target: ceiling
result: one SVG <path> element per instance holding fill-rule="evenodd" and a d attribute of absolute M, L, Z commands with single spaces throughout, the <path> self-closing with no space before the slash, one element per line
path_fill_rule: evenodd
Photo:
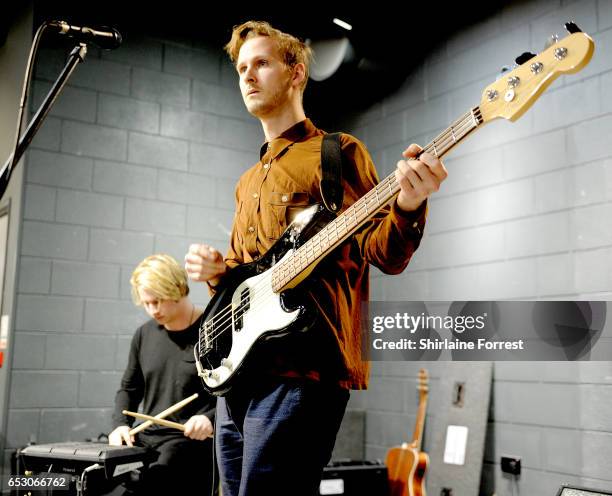
<path fill-rule="evenodd" d="M 111 0 L 91 4 L 61 0 L 52 1 L 36 0 L 35 4 L 35 26 L 45 19 L 61 19 L 79 25 L 116 27 L 127 39 L 133 33 L 142 33 L 171 38 L 190 39 L 220 47 L 229 40 L 232 27 L 249 19 L 266 20 L 276 27 L 304 39 L 316 40 L 348 36 L 356 55 L 352 63 L 343 65 L 331 78 L 321 82 L 310 81 L 305 97 L 305 106 L 309 114 L 324 128 L 336 125 L 334 117 L 345 113 L 362 111 L 397 88 L 409 73 L 419 67 L 424 57 L 452 34 L 493 14 L 508 2 L 489 2 L 489 8 L 465 9 L 465 3 L 439 4 L 432 2 L 404 2 L 404 9 L 399 2 L 377 2 L 374 9 L 371 2 L 352 2 L 349 8 L 339 2 L 283 2 L 280 7 L 267 2 L 263 8 L 254 4 L 227 3 L 227 8 L 212 10 L 208 3 L 176 0 L 163 6 L 153 6 L 153 2 L 141 3 Z M 331 22 L 335 16 L 353 25 L 352 31 L 347 31 Z"/>

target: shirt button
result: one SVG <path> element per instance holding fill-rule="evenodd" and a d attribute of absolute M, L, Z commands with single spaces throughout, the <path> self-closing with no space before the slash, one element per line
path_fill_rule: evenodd
<path fill-rule="evenodd" d="M 252 195 L 254 199 L 256 199 L 260 196 L 256 193 L 252 193 L 254 194 Z"/>
<path fill-rule="evenodd" d="M 414 222 L 412 226 L 413 228 L 417 228 L 418 224 L 418 222 Z"/>
<path fill-rule="evenodd" d="M 288 201 L 288 197 L 287 195 L 283 195 L 281 198 L 281 199 L 283 202 L 287 202 Z"/>
<path fill-rule="evenodd" d="M 263 168 L 266 169 L 268 169 L 270 166 L 271 165 L 267 163 L 265 164 L 264 164 Z"/>
<path fill-rule="evenodd" d="M 252 226 L 249 226 L 248 229 L 249 232 L 253 233 L 255 230 L 256 229 Z"/>

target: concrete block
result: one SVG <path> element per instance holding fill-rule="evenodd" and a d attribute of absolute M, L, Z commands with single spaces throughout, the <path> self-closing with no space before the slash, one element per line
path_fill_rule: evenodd
<path fill-rule="evenodd" d="M 189 170 L 199 174 L 221 177 L 237 181 L 242 174 L 249 168 L 258 162 L 258 154 L 254 151 L 249 153 L 228 148 L 222 148 L 212 145 L 195 143 L 191 142 L 189 156 Z"/>
<path fill-rule="evenodd" d="M 568 164 L 564 130 L 559 130 L 529 137 L 502 147 L 504 174 L 504 178 L 510 180 L 535 175 L 554 170 L 565 168 Z"/>
<path fill-rule="evenodd" d="M 80 376 L 78 402 L 78 407 L 99 407 L 114 408 L 114 403 L 115 395 L 119 385 L 122 373 L 114 372 L 99 372 L 82 372 Z"/>
<path fill-rule="evenodd" d="M 215 197 L 215 206 L 221 209 L 228 210 L 235 208 L 235 190 L 237 181 L 233 179 L 216 178 L 215 183 L 216 194 Z"/>
<path fill-rule="evenodd" d="M 151 166 L 179 170 L 187 170 L 187 164 L 188 144 L 186 141 L 136 133 L 130 133 L 128 157 L 128 162 L 143 164 Z M 182 136 L 183 140 L 188 137 Z"/>
<path fill-rule="evenodd" d="M 212 83 L 219 83 L 220 79 L 220 59 L 222 55 L 221 50 L 214 50 L 210 49 L 196 50 L 169 45 L 165 45 L 165 52 L 163 68 L 164 72 L 176 74 Z"/>
<path fill-rule="evenodd" d="M 526 468 L 539 470 L 543 468 L 547 457 L 543 446 L 547 429 L 543 429 L 539 427 L 526 425 L 515 425 L 504 422 L 497 422 L 489 425 L 493 426 L 494 444 L 495 448 L 489 460 L 493 462 L 499 463 L 501 456 L 520 456 L 522 467 Z"/>
<path fill-rule="evenodd" d="M 28 158 L 26 167 L 27 175 L 27 182 L 51 186 L 57 186 L 75 189 L 90 190 L 92 181 L 93 160 L 89 158 L 49 152 L 33 149 L 28 152 Z"/>
<path fill-rule="evenodd" d="M 74 372 L 62 372 L 47 370 L 43 371 L 13 371 L 12 378 L 10 400 L 10 406 L 15 409 L 22 408 L 47 407 L 47 408 L 76 406 L 78 381 L 78 374 Z"/>
<path fill-rule="evenodd" d="M 568 212 L 560 212 L 505 223 L 505 253 L 507 257 L 512 258 L 567 251 L 570 247 L 570 217 Z"/>
<path fill-rule="evenodd" d="M 126 203 L 125 228 L 137 231 L 141 231 L 177 235 L 181 235 L 185 234 L 186 213 L 186 206 L 173 203 L 169 203 L 157 201 L 151 201 L 127 198 Z"/>
<path fill-rule="evenodd" d="M 147 198 L 151 199 L 155 198 L 157 186 L 157 170 L 151 167 L 135 165 L 131 165 L 123 163 L 102 161 L 96 161 L 93 176 L 93 190 L 99 192 L 108 193 L 125 196 Z"/>
<path fill-rule="evenodd" d="M 159 104 L 155 103 L 141 101 L 130 98 L 101 94 L 99 98 L 98 111 L 98 123 L 104 125 L 125 129 L 129 129 L 139 131 L 155 134 L 159 132 L 159 121 L 160 109 Z"/>
<path fill-rule="evenodd" d="M 24 409 L 10 409 L 8 413 L 7 435 L 6 440 L 6 446 L 12 448 L 21 448 L 27 445 L 31 442 L 37 442 L 40 420 L 40 411 L 37 409 L 28 410 Z"/>
<path fill-rule="evenodd" d="M 50 288 L 51 268 L 51 261 L 47 260 L 22 256 L 19 261 L 19 293 L 38 293 L 47 294 Z"/>
<path fill-rule="evenodd" d="M 117 336 L 117 344 L 115 360 L 115 370 L 123 372 L 127 366 L 130 346 L 132 336 Z"/>
<path fill-rule="evenodd" d="M 117 129 L 69 121 L 64 121 L 62 128 L 62 151 L 78 155 L 85 155 L 91 157 L 112 160 L 124 160 L 127 155 L 127 135 L 126 131 Z"/>
<path fill-rule="evenodd" d="M 37 59 L 36 61 L 34 75 L 35 79 L 40 79 L 54 81 L 65 65 L 68 54 L 65 49 L 57 47 L 40 46 Z"/>
<path fill-rule="evenodd" d="M 76 334 L 69 335 L 63 334 L 48 335 L 45 353 L 45 364 L 47 369 L 64 370 L 112 370 L 114 365 L 115 341 L 115 336 L 87 336 Z"/>
<path fill-rule="evenodd" d="M 113 334 L 122 333 L 130 333 L 134 332 L 136 328 L 143 324 L 148 318 L 142 307 L 135 306 L 131 300 L 124 301 L 101 299 L 87 299 L 85 306 L 85 321 L 84 330 L 88 332 Z"/>
<path fill-rule="evenodd" d="M 88 58 L 86 62 L 78 67 L 71 78 L 71 85 L 113 94 L 128 95 L 130 83 L 130 66 L 109 61 L 92 58 Z"/>
<path fill-rule="evenodd" d="M 600 96 L 599 94 L 601 109 L 601 113 L 606 114 L 612 112 L 612 102 L 609 96 L 609 89 L 612 85 L 612 72 L 608 72 L 601 75 L 600 78 Z"/>
<path fill-rule="evenodd" d="M 449 111 L 449 100 L 447 96 L 443 96 L 431 99 L 424 103 L 420 103 L 409 109 L 400 117 L 405 123 L 403 138 L 404 140 L 418 134 L 424 133 L 429 136 L 428 143 L 432 141 L 439 133 L 438 130 L 447 128 L 451 123 L 451 117 Z M 387 117 L 384 121 L 387 121 L 393 117 Z M 459 117 L 453 115 L 452 118 Z M 391 125 L 394 125 L 393 120 Z"/>
<path fill-rule="evenodd" d="M 483 264 L 478 267 L 478 286 L 480 289 L 480 299 L 498 299 L 521 298 L 531 298 L 536 294 L 535 259 L 520 259 L 511 261 L 488 264 Z"/>
<path fill-rule="evenodd" d="M 537 278 L 537 291 L 539 296 L 563 295 L 574 291 L 574 259 L 572 255 L 566 253 L 564 254 L 553 255 L 538 257 L 536 262 Z"/>
<path fill-rule="evenodd" d="M 408 114 L 404 111 L 400 111 L 382 120 L 376 121 L 366 126 L 367 128 L 368 147 L 372 150 L 376 150 L 387 147 L 392 144 L 398 143 L 404 141 L 406 134 L 405 128 L 407 125 Z"/>
<path fill-rule="evenodd" d="M 154 239 L 152 234 L 100 229 L 91 229 L 90 238 L 89 260 L 97 262 L 121 263 L 126 264 L 130 263 L 137 264 L 145 257 L 152 253 Z"/>
<path fill-rule="evenodd" d="M 231 234 L 234 216 L 234 210 L 227 210 L 204 208 L 189 206 L 187 210 L 187 233 L 189 237 L 202 240 L 214 240 L 227 242 Z"/>
<path fill-rule="evenodd" d="M 534 119 L 534 132 L 538 133 L 566 126 L 595 117 L 600 116 L 600 78 L 592 78 L 578 82 L 572 81 L 572 84 L 550 91 L 540 97 L 533 109 Z M 572 101 L 572 105 L 567 104 Z"/>
<path fill-rule="evenodd" d="M 384 111 L 385 116 L 390 115 L 418 104 L 424 101 L 425 97 L 425 89 L 424 69 L 420 68 L 411 71 L 397 91 L 387 97 L 383 102 L 382 108 L 376 104 L 368 111 L 361 113 L 365 115 L 352 121 L 357 126 L 367 124 L 381 117 L 381 111 Z"/>
<path fill-rule="evenodd" d="M 71 224 L 80 224 L 90 226 L 108 227 L 115 228 L 121 227 L 123 219 L 123 199 L 119 197 L 115 196 L 71 190 L 58 190 L 56 218 L 57 222 L 63 222 Z"/>
<path fill-rule="evenodd" d="M 174 257 L 180 265 L 183 265 L 184 257 L 187 254 L 190 244 L 197 242 L 191 237 L 175 236 L 161 235 L 156 235 L 155 238 L 154 253 L 166 253 Z M 199 283 L 190 282 L 191 287 L 192 286 Z"/>
<path fill-rule="evenodd" d="M 23 228 L 21 251 L 22 255 L 57 258 L 85 260 L 87 253 L 87 243 L 88 237 L 87 228 L 79 226 L 74 226 L 44 223 L 32 221 L 24 221 Z"/>
<path fill-rule="evenodd" d="M 52 268 L 52 281 L 51 290 L 53 294 L 68 296 L 117 297 L 119 292 L 119 268 L 106 264 L 99 264 L 75 262 L 70 262 L 54 261 Z"/>
<path fill-rule="evenodd" d="M 21 332 L 16 332 L 14 335 L 14 343 L 12 364 L 13 370 L 34 369 L 40 369 L 44 368 L 44 351 L 46 339 L 44 335 L 40 334 Z"/>
<path fill-rule="evenodd" d="M 59 118 L 47 117 L 31 142 L 30 150 L 37 149 L 43 150 L 58 151 L 60 150 L 61 136 L 61 124 L 62 122 Z"/>
<path fill-rule="evenodd" d="M 612 248 L 604 248 L 575 253 L 575 285 L 578 292 L 585 293 L 603 291 L 608 291 L 612 285 Z"/>
<path fill-rule="evenodd" d="M 94 123 L 96 118 L 96 106 L 97 96 L 96 92 L 90 90 L 66 86 L 51 108 L 50 115 L 63 118 Z M 52 83 L 44 81 L 34 81 L 32 104 L 32 111 L 36 112 L 40 107 L 52 88 Z"/>
<path fill-rule="evenodd" d="M 538 213 L 562 210 L 568 208 L 572 203 L 574 185 L 573 180 L 573 171 L 565 169 L 541 175 L 534 178 L 535 196 L 535 212 Z"/>
<path fill-rule="evenodd" d="M 444 162 L 449 174 L 447 179 L 442 186 L 438 194 L 440 196 L 444 196 L 492 185 L 503 181 L 503 166 L 501 149 L 497 148 L 493 148 L 476 154 L 457 157 L 452 156 Z"/>
<path fill-rule="evenodd" d="M 612 231 L 609 223 L 603 219 L 610 219 L 612 214 L 612 203 L 584 207 L 576 209 L 572 213 L 572 222 L 574 233 L 573 246 L 579 249 L 585 249 L 601 247 L 612 245 Z"/>
<path fill-rule="evenodd" d="M 426 267 L 431 268 L 437 268 L 494 261 L 503 258 L 505 242 L 504 224 L 495 224 L 486 226 L 455 231 L 433 234 L 427 238 L 426 243 L 421 246 L 419 251 L 428 252 Z"/>
<path fill-rule="evenodd" d="M 372 377 L 370 381 L 370 386 L 367 401 L 367 408 L 368 412 L 375 410 L 379 410 L 384 409 L 385 412 L 391 412 L 402 413 L 405 402 L 405 391 L 402 380 L 385 378 L 384 380 Z"/>
<path fill-rule="evenodd" d="M 183 77 L 145 69 L 133 68 L 131 96 L 143 100 L 184 107 L 188 107 L 190 102 L 190 79 Z"/>
<path fill-rule="evenodd" d="M 604 159 L 612 157 L 612 152 L 609 146 L 609 142 L 610 129 L 612 129 L 612 116 L 606 114 L 605 116 L 576 124 L 567 128 L 567 151 L 570 164 L 577 164 L 591 161 Z"/>
<path fill-rule="evenodd" d="M 579 206 L 605 202 L 612 199 L 612 159 L 602 161 L 598 161 L 581 166 L 576 167 L 571 170 L 572 184 L 573 187 L 571 197 L 573 206 Z"/>
<path fill-rule="evenodd" d="M 24 218 L 27 219 L 45 221 L 53 221 L 55 214 L 56 189 L 37 185 L 26 185 L 25 192 L 25 205 Z"/>
<path fill-rule="evenodd" d="M 160 170 L 159 175 L 157 196 L 160 200 L 167 201 L 175 201 L 179 197 L 183 203 L 190 205 L 205 206 L 214 206 L 220 180 L 216 180 L 211 176 L 202 176 L 191 173 L 181 173 L 170 171 Z"/>
<path fill-rule="evenodd" d="M 132 66 L 145 67 L 159 71 L 162 69 L 162 43 L 156 40 L 131 33 L 128 32 L 119 50 L 103 51 L 101 53 L 102 59 L 126 64 Z"/>
<path fill-rule="evenodd" d="M 612 27 L 612 5 L 608 1 L 604 0 L 598 0 L 597 5 L 597 13 L 598 21 L 597 26 L 599 31 L 605 30 L 607 28 Z"/>
<path fill-rule="evenodd" d="M 225 87 L 198 81 L 194 81 L 191 105 L 192 110 L 243 119 L 250 119 L 250 115 L 246 109 L 239 88 L 236 86 Z"/>
<path fill-rule="evenodd" d="M 82 329 L 83 325 L 83 300 L 76 298 L 56 297 L 32 295 L 19 295 L 17 302 L 17 311 L 15 329 L 21 331 L 74 331 Z M 31 311 L 34 309 L 38 311 Z"/>
<path fill-rule="evenodd" d="M 46 408 L 41 411 L 40 430 L 40 438 L 39 443 L 48 443 L 62 441 L 82 441 L 89 438 L 97 438 L 100 433 L 109 433 L 111 429 L 111 423 L 112 411 L 110 408 L 104 409 L 99 408 L 91 409 L 62 408 L 56 409 Z"/>

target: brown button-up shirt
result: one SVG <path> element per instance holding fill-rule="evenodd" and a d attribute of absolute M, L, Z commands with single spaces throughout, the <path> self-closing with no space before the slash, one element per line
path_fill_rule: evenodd
<path fill-rule="evenodd" d="M 266 356 L 270 369 L 281 375 L 294 375 L 330 380 L 346 388 L 366 389 L 370 364 L 362 358 L 361 305 L 369 299 L 369 263 L 390 274 L 403 272 L 420 241 L 425 221 L 425 205 L 414 212 L 404 212 L 394 203 L 384 208 L 348 240 L 327 256 L 309 277 L 313 281 L 306 286 L 305 295 L 317 309 L 319 317 L 317 328 L 307 340 L 296 339 L 294 346 L 286 337 L 275 341 L 274 352 Z M 321 171 L 320 156 L 323 133 L 307 118 L 262 147 L 259 162 L 243 174 L 236 188 L 236 211 L 226 263 L 230 267 L 254 261 L 265 253 L 282 234 L 297 212 L 309 205 L 322 201 L 320 189 Z M 376 169 L 364 145 L 353 136 L 342 134 L 341 143 L 344 160 L 343 176 L 344 196 L 341 212 L 378 184 Z"/>

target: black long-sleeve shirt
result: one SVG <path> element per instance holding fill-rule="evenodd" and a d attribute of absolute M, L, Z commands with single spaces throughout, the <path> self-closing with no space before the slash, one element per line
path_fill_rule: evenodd
<path fill-rule="evenodd" d="M 136 330 L 131 343 L 128 363 L 115 399 L 115 410 L 113 416 L 113 428 L 122 425 L 132 426 L 135 419 L 122 414 L 122 410 L 136 411 L 142 400 L 142 413 L 153 416 L 197 392 L 199 397 L 178 411 L 166 417 L 167 420 L 184 423 L 193 415 L 205 415 L 214 423 L 216 399 L 205 392 L 197 375 L 193 351 L 193 347 L 198 338 L 199 319 L 187 329 L 180 331 L 169 331 L 152 319 Z M 156 432 L 171 431 L 178 434 L 178 431 L 158 425 L 149 427 Z"/>

